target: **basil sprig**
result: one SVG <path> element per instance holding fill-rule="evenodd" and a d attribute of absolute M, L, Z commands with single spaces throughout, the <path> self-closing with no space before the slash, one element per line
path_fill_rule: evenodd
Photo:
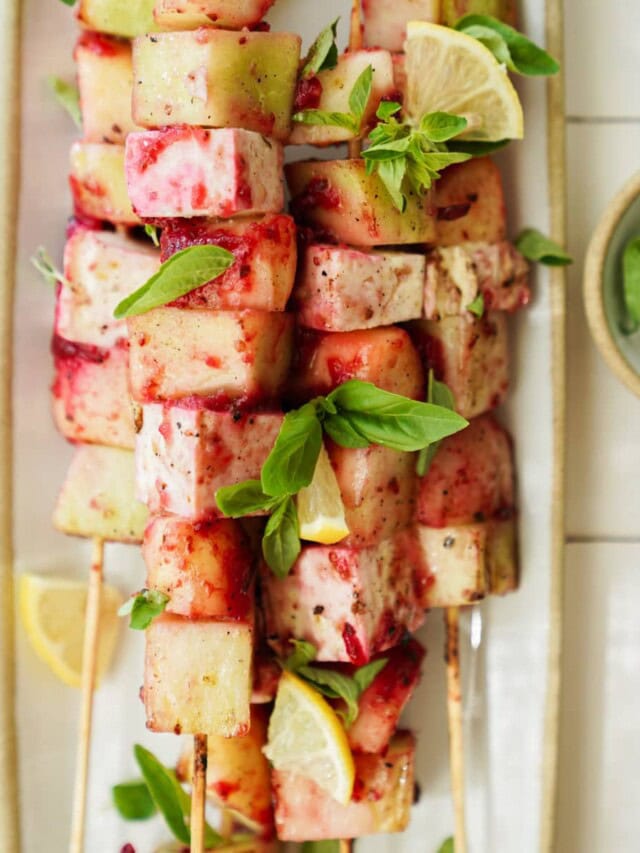
<path fill-rule="evenodd" d="M 270 513 L 262 543 L 263 556 L 271 569 L 279 577 L 286 576 L 300 553 L 298 516 L 293 496 L 311 483 L 322 444 L 322 432 L 326 432 L 338 445 L 350 448 L 363 448 L 375 444 L 406 452 L 419 450 L 465 427 L 468 422 L 453 411 L 431 402 L 423 403 L 385 391 L 371 383 L 353 379 L 343 383 L 325 397 L 319 397 L 286 415 L 274 445 L 262 468 L 260 480 L 248 480 L 216 491 L 216 503 L 225 516 L 236 518 L 260 512 Z"/>
<path fill-rule="evenodd" d="M 295 650 L 282 665 L 288 671 L 292 672 L 305 681 L 318 692 L 329 698 L 342 700 L 347 708 L 336 708 L 336 713 L 342 718 L 346 727 L 350 727 L 357 718 L 359 710 L 358 705 L 360 697 L 386 665 L 389 659 L 385 658 L 372 661 L 356 669 L 351 677 L 339 671 L 328 668 L 309 665 L 315 658 L 317 651 L 314 645 L 306 641 L 292 640 Z"/>
<path fill-rule="evenodd" d="M 336 67 L 338 60 L 338 52 L 336 44 L 337 31 L 337 27 L 339 20 L 339 17 L 321 31 L 311 46 L 305 58 L 301 73 L 301 77 L 307 77 L 312 76 L 323 70 L 328 70 Z"/>
<path fill-rule="evenodd" d="M 554 241 L 547 237 L 538 230 L 533 228 L 529 228 L 522 231 L 515 240 L 515 246 L 518 250 L 527 260 L 549 266 L 565 266 L 573 263 L 573 259 Z"/>
<path fill-rule="evenodd" d="M 485 308 L 484 294 L 478 293 L 476 297 L 466 306 L 466 310 L 468 311 L 478 318 L 482 318 L 484 314 Z"/>
<path fill-rule="evenodd" d="M 52 75 L 48 77 L 49 85 L 57 101 L 68 113 L 78 128 L 82 128 L 82 120 L 80 106 L 79 92 L 77 86 L 71 84 L 59 77 Z"/>
<path fill-rule="evenodd" d="M 455 29 L 475 38 L 486 46 L 500 63 L 504 64 L 510 71 L 528 76 L 549 76 L 557 74 L 560 69 L 559 63 L 545 51 L 509 25 L 491 16 L 471 14 L 463 17 L 455 23 Z"/>
<path fill-rule="evenodd" d="M 163 613 L 171 597 L 160 591 L 151 589 L 143 589 L 125 602 L 118 610 L 118 616 L 125 616 L 130 615 L 129 627 L 135 630 L 146 630 L 154 619 Z"/>
<path fill-rule="evenodd" d="M 453 394 L 446 384 L 435 379 L 434 371 L 430 369 L 428 379 L 428 389 L 427 398 L 428 402 L 445 408 L 453 411 L 455 406 L 455 402 Z M 436 441 L 421 449 L 417 459 L 416 468 L 416 473 L 421 477 L 425 475 L 441 443 L 440 441 Z"/>
<path fill-rule="evenodd" d="M 371 94 L 373 75 L 373 68 L 369 64 L 356 80 L 349 96 L 350 113 L 331 112 L 315 109 L 304 110 L 293 114 L 292 120 L 299 123 L 311 125 L 336 126 L 346 129 L 356 136 L 360 132 L 362 120 L 365 111 Z"/>
<path fill-rule="evenodd" d="M 118 784 L 112 787 L 112 796 L 115 807 L 125 820 L 136 821 L 148 820 L 158 811 L 145 781 L 141 779 Z"/>
<path fill-rule="evenodd" d="M 623 274 L 623 293 L 626 316 L 621 328 L 624 334 L 632 334 L 640 328 L 640 237 L 634 237 L 625 245 L 622 262 Z"/>
<path fill-rule="evenodd" d="M 235 261 L 234 255 L 222 247 L 211 245 L 189 246 L 171 256 L 141 287 L 120 302 L 114 311 L 114 315 L 117 319 L 139 315 L 171 302 L 180 297 L 187 294 L 224 273 Z"/>
<path fill-rule="evenodd" d="M 40 246 L 36 251 L 35 255 L 31 257 L 31 263 L 42 276 L 47 283 L 53 286 L 59 283 L 71 288 L 71 284 L 61 271 L 57 268 L 44 247 Z"/>
<path fill-rule="evenodd" d="M 467 125 L 467 120 L 463 117 L 441 112 L 425 114 L 416 128 L 407 122 L 399 121 L 395 116 L 401 109 L 401 105 L 394 102 L 382 102 L 376 114 L 380 121 L 369 136 L 369 144 L 362 155 L 365 161 L 367 174 L 377 173 L 388 192 L 395 206 L 401 211 L 406 210 L 407 194 L 410 189 L 419 195 L 430 188 L 432 184 L 440 175 L 441 170 L 452 164 L 463 162 L 471 158 L 470 154 L 460 151 L 449 151 L 444 143 L 462 133 Z"/>

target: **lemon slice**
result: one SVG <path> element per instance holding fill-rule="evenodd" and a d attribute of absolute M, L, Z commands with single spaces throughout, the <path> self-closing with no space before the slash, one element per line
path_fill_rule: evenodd
<path fill-rule="evenodd" d="M 345 510 L 336 476 L 331 465 L 326 449 L 322 446 L 316 465 L 313 478 L 309 486 L 301 489 L 297 497 L 297 507 L 301 539 L 329 545 L 338 542 L 350 533 L 345 518 Z"/>
<path fill-rule="evenodd" d="M 323 697 L 293 674 L 285 671 L 280 680 L 273 712 L 269 721 L 268 742 L 263 751 L 276 769 L 291 772 L 311 779 L 321 788 L 342 804 L 348 803 L 352 796 L 355 773 L 354 763 L 345 732 L 336 714 Z"/>
<path fill-rule="evenodd" d="M 50 575 L 22 574 L 19 580 L 19 605 L 22 622 L 34 651 L 50 668 L 57 677 L 69 686 L 79 687 L 81 682 L 83 642 L 88 584 Z M 120 623 L 116 613 L 123 600 L 118 590 L 105 584 L 101 592 L 99 638 L 96 674 L 98 679 L 106 672 L 113 655 Z"/>
<path fill-rule="evenodd" d="M 523 138 L 523 113 L 519 97 L 508 76 L 506 70 L 483 44 L 470 36 L 442 26 L 422 21 L 410 21 L 407 28 L 406 59 L 407 89 L 406 94 L 406 110 L 417 121 L 425 114 L 442 111 L 466 117 L 470 128 L 464 135 L 466 140 L 489 141 Z"/>

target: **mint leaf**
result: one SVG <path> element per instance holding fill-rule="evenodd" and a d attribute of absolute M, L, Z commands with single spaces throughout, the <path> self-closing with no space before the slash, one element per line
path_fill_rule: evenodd
<path fill-rule="evenodd" d="M 625 246 L 623 254 L 623 288 L 624 300 L 627 316 L 627 321 L 624 326 L 623 330 L 625 334 L 630 334 L 636 331 L 640 326 L 640 236 L 630 240 Z"/>
<path fill-rule="evenodd" d="M 135 780 L 129 782 L 121 783 L 112 787 L 112 796 L 114 804 L 119 813 L 125 820 L 140 821 L 148 819 L 154 815 L 157 810 L 146 783 L 142 780 Z"/>
<path fill-rule="evenodd" d="M 392 101 L 381 101 L 376 112 L 376 116 L 383 121 L 386 121 L 401 110 L 402 106 L 400 103 Z"/>
<path fill-rule="evenodd" d="M 462 133 L 466 128 L 468 123 L 466 118 L 444 112 L 436 112 L 424 115 L 419 124 L 420 131 L 426 135 L 428 139 L 434 142 L 444 142 Z"/>
<path fill-rule="evenodd" d="M 543 49 L 536 45 L 515 29 L 491 16 L 471 14 L 463 17 L 455 24 L 455 29 L 473 36 L 481 27 L 482 40 L 493 53 L 498 61 L 504 63 L 511 70 L 526 76 L 548 76 L 557 74 L 560 69 L 558 62 L 554 59 Z M 497 34 L 501 40 L 496 54 L 485 31 L 488 30 Z M 508 52 L 508 59 L 504 60 L 504 46 Z"/>
<path fill-rule="evenodd" d="M 482 293 L 478 293 L 472 302 L 466 306 L 466 310 L 468 311 L 480 319 L 484 314 L 485 306 L 484 297 Z"/>
<path fill-rule="evenodd" d="M 259 512 L 272 510 L 280 500 L 264 493 L 260 480 L 248 480 L 237 484 L 218 489 L 215 496 L 217 505 L 226 517 L 238 518 Z"/>
<path fill-rule="evenodd" d="M 40 246 L 36 251 L 35 255 L 31 257 L 31 263 L 42 276 L 47 283 L 54 286 L 59 283 L 68 287 L 72 287 L 70 283 L 64 275 L 55 265 L 44 247 Z"/>
<path fill-rule="evenodd" d="M 119 303 L 114 312 L 116 319 L 139 315 L 171 302 L 216 278 L 226 271 L 235 262 L 234 254 L 220 247 L 212 245 L 189 246 L 171 256 L 147 282 Z"/>
<path fill-rule="evenodd" d="M 360 695 L 368 688 L 377 676 L 384 668 L 389 661 L 386 657 L 381 659 L 372 661 L 367 664 L 360 667 L 354 673 L 353 678 L 358 688 Z"/>
<path fill-rule="evenodd" d="M 444 841 L 438 849 L 437 853 L 455 853 L 454 841 L 453 837 L 449 837 Z"/>
<path fill-rule="evenodd" d="M 529 228 L 522 231 L 516 239 L 514 245 L 527 260 L 540 263 L 549 266 L 565 266 L 573 263 L 573 259 L 554 241 L 542 234 L 538 229 Z"/>
<path fill-rule="evenodd" d="M 321 841 L 307 841 L 302 844 L 301 853 L 340 853 L 340 840 L 323 840 Z"/>
<path fill-rule="evenodd" d="M 371 94 L 373 74 L 373 68 L 369 64 L 358 77 L 355 82 L 349 97 L 349 105 L 351 112 L 356 119 L 359 126 L 366 109 Z"/>
<path fill-rule="evenodd" d="M 306 666 L 314 660 L 317 653 L 317 649 L 312 643 L 302 640 L 290 639 L 290 643 L 294 646 L 294 650 L 286 659 L 282 664 L 283 668 L 291 672 L 296 673 L 301 667 Z"/>
<path fill-rule="evenodd" d="M 334 126 L 343 128 L 355 134 L 359 132 L 359 124 L 352 114 L 336 112 L 330 112 L 314 109 L 310 109 L 294 113 L 291 119 L 296 122 L 311 125 Z"/>
<path fill-rule="evenodd" d="M 158 590 L 144 589 L 127 600 L 118 610 L 118 616 L 131 615 L 129 627 L 135 630 L 145 630 L 155 618 L 163 613 L 170 599 L 168 595 Z"/>
<path fill-rule="evenodd" d="M 296 507 L 292 498 L 287 496 L 278 506 L 268 520 L 262 542 L 262 549 L 264 558 L 267 564 L 277 577 L 286 577 L 299 555 L 301 548 L 299 534 L 299 525 Z"/>
<path fill-rule="evenodd" d="M 261 474 L 262 488 L 267 495 L 278 496 L 295 494 L 302 488 L 309 485 L 313 477 L 322 442 L 322 430 L 314 403 L 307 403 L 299 409 L 288 413 L 284 420 L 274 446 L 263 466 Z"/>
<path fill-rule="evenodd" d="M 152 242 L 155 247 L 159 247 L 158 230 L 156 226 L 149 224 L 145 224 L 144 229 L 146 235 L 150 238 Z"/>
<path fill-rule="evenodd" d="M 427 402 L 449 409 L 453 411 L 455 408 L 455 402 L 453 394 L 446 384 L 435 379 L 434 371 L 430 368 L 428 378 L 428 383 Z M 416 467 L 416 473 L 421 477 L 425 475 L 442 442 L 436 441 L 421 450 L 418 456 Z"/>
<path fill-rule="evenodd" d="M 338 57 L 338 53 L 335 41 L 337 36 L 337 26 L 340 18 L 336 18 L 332 23 L 322 30 L 311 46 L 305 58 L 303 67 L 301 73 L 302 77 L 312 76 L 320 71 L 333 68 L 337 65 Z"/>
<path fill-rule="evenodd" d="M 77 86 L 71 84 L 56 76 L 52 75 L 47 78 L 50 87 L 59 104 L 65 109 L 79 129 L 82 129 L 82 120 L 80 106 L 79 92 Z"/>

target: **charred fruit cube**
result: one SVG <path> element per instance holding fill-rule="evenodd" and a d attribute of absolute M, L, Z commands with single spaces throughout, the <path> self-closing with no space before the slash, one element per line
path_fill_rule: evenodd
<path fill-rule="evenodd" d="M 316 229 L 332 234 L 338 241 L 358 246 L 396 245 L 435 242 L 436 230 L 430 197 L 409 193 L 406 210 L 402 212 L 397 209 L 377 174 L 367 175 L 363 159 L 352 159 L 340 161 L 307 161 L 288 164 L 285 171 L 292 197 L 292 211 L 297 221 Z"/>
<path fill-rule="evenodd" d="M 292 218 L 283 214 L 276 214 L 257 219 L 239 219 L 226 222 L 170 220 L 164 223 L 160 242 L 163 262 L 178 251 L 190 246 L 209 244 L 220 246 L 235 254 L 235 262 L 223 275 L 172 303 L 178 307 L 224 309 L 250 308 L 267 311 L 284 311 L 293 287 L 297 256 L 295 223 Z"/>
<path fill-rule="evenodd" d="M 210 736 L 208 744 L 207 779 L 207 796 L 215 805 L 232 811 L 234 818 L 263 837 L 272 837 L 274 830 L 269 763 L 261 751 L 266 743 L 268 716 L 265 708 L 252 705 L 251 712 L 250 731 L 242 738 L 226 738 L 219 736 Z M 193 750 L 190 746 L 181 756 L 177 770 L 178 777 L 186 782 L 191 782 L 193 766 Z"/>
<path fill-rule="evenodd" d="M 486 558 L 491 594 L 498 595 L 504 595 L 517 589 L 519 582 L 519 575 L 516 519 L 513 517 L 502 520 L 494 519 L 487 524 L 487 549 Z"/>
<path fill-rule="evenodd" d="M 482 295 L 484 310 L 512 312 L 529 303 L 528 264 L 522 256 L 508 241 L 494 244 L 480 243 L 469 243 L 434 250 L 427 255 L 424 300 L 424 315 L 429 319 L 438 319 L 449 316 L 463 314 L 478 296 Z"/>
<path fill-rule="evenodd" d="M 466 242 L 479 242 L 498 243 L 506 238 L 506 219 L 504 194 L 501 176 L 497 166 L 491 159 L 485 157 L 472 159 L 445 169 L 435 185 L 435 200 L 437 223 L 435 243 L 439 246 L 451 246 Z"/>
<path fill-rule="evenodd" d="M 295 400 L 306 400 L 318 395 L 325 395 L 348 379 L 356 379 L 371 382 L 384 390 L 421 400 L 425 398 L 424 374 L 418 353 L 407 333 L 401 329 L 393 326 L 368 330 L 336 333 L 324 333 L 304 332 L 299 336 L 288 390 Z"/>
<path fill-rule="evenodd" d="M 417 318 L 422 314 L 423 286 L 425 259 L 421 255 L 388 251 L 369 253 L 348 247 L 312 244 L 306 248 L 294 295 L 298 312 L 298 322 L 306 327 L 323 331 L 349 331 L 385 326 Z"/>
<path fill-rule="evenodd" d="M 273 771 L 272 778 L 275 795 L 275 818 L 278 838 L 287 841 L 296 841 L 359 837 L 379 833 L 402 832 L 408 824 L 414 791 L 414 764 L 415 740 L 409 732 L 399 732 L 390 743 L 388 749 L 381 755 L 355 754 L 355 782 L 352 800 L 346 805 L 341 805 L 312 781 L 288 772 Z"/>
<path fill-rule="evenodd" d="M 127 134 L 137 128 L 131 116 L 131 102 L 133 83 L 131 48 L 128 42 L 112 38 L 99 33 L 84 32 L 76 44 L 75 57 L 83 127 L 83 137 L 86 142 L 100 142 L 123 143 Z"/>
<path fill-rule="evenodd" d="M 289 136 L 301 41 L 298 36 L 290 33 L 238 32 L 210 28 L 142 36 L 135 40 L 133 51 L 134 78 L 133 117 L 138 124 L 152 128 L 181 124 L 220 128 L 242 128 L 281 140 Z"/>
<path fill-rule="evenodd" d="M 160 262 L 159 253 L 149 246 L 113 232 L 92 230 L 77 225 L 66 243 L 64 257 L 64 269 L 67 282 L 59 286 L 56 304 L 56 334 L 75 342 L 111 348 L 118 340 L 127 336 L 126 321 L 113 319 L 113 311 L 119 302 L 143 284 L 157 271 Z"/>
<path fill-rule="evenodd" d="M 143 554 L 147 568 L 147 588 L 164 592 L 170 598 L 165 612 L 196 619 L 248 620 L 251 614 L 252 594 L 253 557 L 247 540 L 239 523 L 228 519 L 194 524 L 181 518 L 163 516 L 153 518 L 144 533 Z"/>
<path fill-rule="evenodd" d="M 448 26 L 452 26 L 462 17 L 469 14 L 489 15 L 515 26 L 516 19 L 516 7 L 515 0 L 441 0 L 442 6 L 441 12 L 442 23 Z"/>
<path fill-rule="evenodd" d="M 345 518 L 350 535 L 340 544 L 356 547 L 369 547 L 390 537 L 410 523 L 415 509 L 415 454 L 397 451 L 377 445 L 359 449 L 341 447 L 328 441 L 329 457 L 337 479 L 345 509 Z"/>
<path fill-rule="evenodd" d="M 407 22 L 411 20 L 421 20 L 439 23 L 440 0 L 363 0 L 362 6 L 364 19 L 363 36 L 365 45 L 369 47 L 382 47 L 394 52 L 401 52 L 404 48 Z"/>
<path fill-rule="evenodd" d="M 185 30 L 194 28 L 215 26 L 231 29 L 240 29 L 254 25 L 261 20 L 276 0 L 155 0 L 154 15 L 155 21 L 165 29 Z"/>
<path fill-rule="evenodd" d="M 360 697 L 358 717 L 348 730 L 349 743 L 353 751 L 368 753 L 382 753 L 389 743 L 396 729 L 402 712 L 411 697 L 420 679 L 421 664 L 425 654 L 425 650 L 416 639 L 410 638 L 382 655 L 387 659 L 386 665 Z"/>
<path fill-rule="evenodd" d="M 159 308 L 128 320 L 130 339 L 130 381 L 132 396 L 137 402 L 144 403 L 195 396 L 211 398 L 211 406 L 225 408 L 235 401 L 246 406 L 278 398 L 288 372 L 291 357 L 293 317 L 289 314 L 252 311 L 225 312 L 196 309 L 186 311 L 176 308 Z"/>
<path fill-rule="evenodd" d="M 147 517 L 147 508 L 135 499 L 134 466 L 133 452 L 122 449 L 92 445 L 80 445 L 75 453 L 56 504 L 53 521 L 56 528 L 64 533 L 88 538 L 97 537 L 105 540 L 135 543 L 141 541 Z"/>
<path fill-rule="evenodd" d="M 417 517 L 422 524 L 435 528 L 453 525 L 462 525 L 487 521 L 506 512 L 510 513 L 514 506 L 514 477 L 511 438 L 492 416 L 485 415 L 471 421 L 470 425 L 460 432 L 443 440 L 425 476 L 420 479 Z"/>
<path fill-rule="evenodd" d="M 386 50 L 360 50 L 346 53 L 339 57 L 336 67 L 318 73 L 312 80 L 304 79 L 299 82 L 296 98 L 296 110 L 316 109 L 327 112 L 350 113 L 349 97 L 357 80 L 367 67 L 371 66 L 373 73 L 371 92 L 362 116 L 358 134 L 346 128 L 329 125 L 314 125 L 294 121 L 289 143 L 323 146 L 333 144 L 355 138 L 368 128 L 382 99 L 392 97 L 395 91 L 391 56 Z"/>
<path fill-rule="evenodd" d="M 93 31 L 107 33 L 126 38 L 131 38 L 156 29 L 153 18 L 153 11 L 155 0 L 106 0 L 80 0 L 77 13 L 80 23 L 88 29 Z"/>
<path fill-rule="evenodd" d="M 52 406 L 55 423 L 62 435 L 69 440 L 133 449 L 135 441 L 134 419 L 128 386 L 128 348 L 126 342 L 121 342 L 107 350 L 75 343 L 55 336 L 53 343 L 55 367 L 55 377 L 52 389 Z"/>
<path fill-rule="evenodd" d="M 509 359 L 506 316 L 499 312 L 491 312 L 478 319 L 469 314 L 449 317 L 436 321 L 419 321 L 411 324 L 411 333 L 423 356 L 426 369 L 432 368 L 437 379 L 446 383 L 454 394 L 456 411 L 466 418 L 473 418 L 496 407 L 505 399 L 509 384 Z"/>
<path fill-rule="evenodd" d="M 305 546 L 288 576 L 283 579 L 275 578 L 266 567 L 263 574 L 263 588 L 267 618 L 267 635 L 271 644 L 282 652 L 287 649 L 289 639 L 293 637 L 310 641 L 317 647 L 317 659 L 323 661 L 342 661 L 363 665 L 374 655 L 398 643 L 406 630 L 415 630 L 423 622 L 424 614 L 416 593 L 416 568 L 407 560 L 405 551 L 395 539 L 388 539 L 374 547 L 359 549 L 340 546 Z"/>
<path fill-rule="evenodd" d="M 251 657 L 254 631 L 250 622 L 195 620 L 164 614 L 155 619 L 146 630 L 144 697 L 148 727 L 151 731 L 190 734 L 202 733 L 230 737 L 245 735 L 250 727 Z"/>
<path fill-rule="evenodd" d="M 139 220 L 132 208 L 129 199 L 125 177 L 124 160 L 125 150 L 123 146 L 106 143 L 92 143 L 77 141 L 72 145 L 70 159 L 70 184 L 76 212 L 82 217 L 108 221 L 115 224 L 128 225 L 139 225 Z"/>
<path fill-rule="evenodd" d="M 247 130 L 227 129 L 209 130 L 178 124 L 165 130 L 133 133 L 126 138 L 126 180 L 133 207 L 140 216 L 149 218 L 209 216 L 227 218 L 241 214 L 252 215 L 280 211 L 283 205 L 283 191 L 281 178 L 282 150 L 278 143 L 271 143 L 258 134 Z"/>
<path fill-rule="evenodd" d="M 220 514 L 214 497 L 217 489 L 249 479 L 258 479 L 263 464 L 272 448 L 282 423 L 283 414 L 274 412 L 212 411 L 203 406 L 192 405 L 186 408 L 168 404 L 148 404 L 143 407 L 142 425 L 136 440 L 137 487 L 139 496 L 153 512 L 172 513 L 193 520 L 199 520 Z"/>

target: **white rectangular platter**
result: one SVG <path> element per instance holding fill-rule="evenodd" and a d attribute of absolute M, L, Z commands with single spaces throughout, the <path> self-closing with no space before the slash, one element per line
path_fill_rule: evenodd
<path fill-rule="evenodd" d="M 551 495 L 558 497 L 562 434 L 557 372 L 562 370 L 562 352 L 552 347 L 554 324 L 563 321 L 553 306 L 551 282 L 544 271 L 536 271 L 533 304 L 512 323 L 513 384 L 510 402 L 500 414 L 515 434 L 518 468 L 523 583 L 519 592 L 509 598 L 489 600 L 479 607 L 483 629 L 479 652 L 465 662 L 468 828 L 472 853 L 530 853 L 548 848 L 554 791 L 557 613 L 556 561 L 558 520 Z M 30 265 L 29 258 L 40 244 L 59 260 L 71 205 L 67 184 L 67 157 L 75 129 L 50 96 L 45 78 L 50 74 L 71 77 L 75 27 L 70 9 L 56 0 L 23 0 L 21 170 L 14 357 L 14 501 L 16 570 L 63 572 L 80 578 L 86 574 L 89 554 L 87 545 L 53 531 L 49 518 L 72 451 L 55 432 L 49 415 L 50 341 L 55 296 Z M 62 853 L 68 842 L 79 694 L 57 682 L 31 650 L 17 625 L 17 704 L 22 843 L 24 853 Z M 150 853 L 167 835 L 160 821 L 126 825 L 111 806 L 110 786 L 136 775 L 131 745 L 141 741 L 170 762 L 179 752 L 175 737 L 147 734 L 138 691 L 142 678 L 143 636 L 124 630 L 116 662 L 97 694 L 90 783 L 87 852 L 116 853 L 129 841 L 139 853 Z M 403 836 L 374 838 L 357 842 L 357 853 L 434 853 L 454 828 L 449 791 L 442 616 L 434 611 L 421 635 L 429 650 L 422 684 L 405 719 L 418 735 L 417 779 L 422 792 L 409 829 Z M 527 224 L 549 233 L 551 204 L 547 180 L 547 89 L 543 80 L 520 82 L 528 131 L 526 139 L 499 157 L 507 185 L 511 237 Z M 275 28 L 301 32 L 305 46 L 326 22 L 341 14 L 340 41 L 345 44 L 350 0 L 279 0 L 270 18 Z M 143 566 L 136 548 L 107 546 L 106 578 L 127 593 L 142 586 Z M 539 0 L 522 2 L 520 28 L 538 43 L 545 43 L 545 4 Z"/>

